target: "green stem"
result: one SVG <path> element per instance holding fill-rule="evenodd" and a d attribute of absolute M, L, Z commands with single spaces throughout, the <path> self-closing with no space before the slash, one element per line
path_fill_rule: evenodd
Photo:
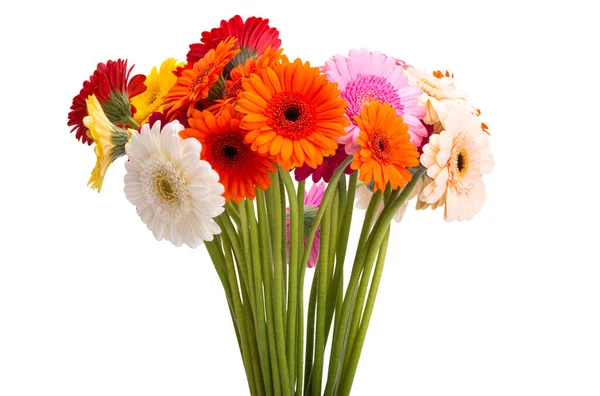
<path fill-rule="evenodd" d="M 313 369 L 312 390 L 312 395 L 320 395 L 321 393 L 323 371 L 325 347 L 325 323 L 327 299 L 328 272 L 329 250 L 331 227 L 331 209 L 329 204 L 325 202 L 325 212 L 321 226 L 319 260 L 317 266 L 318 276 L 317 303 L 316 337 L 315 344 L 315 356 Z"/>
<path fill-rule="evenodd" d="M 371 264 L 367 266 L 363 267 L 363 271 L 360 278 L 360 282 L 355 300 L 353 304 L 353 308 L 351 310 L 350 323 L 351 323 L 347 338 L 347 345 L 351 347 L 354 343 L 357 334 L 361 316 L 361 312 L 363 311 L 364 303 L 373 267 Z M 384 204 L 390 205 L 391 184 L 388 184 L 384 193 Z M 345 371 L 349 356 L 346 353 L 343 369 Z"/>
<path fill-rule="evenodd" d="M 242 206 L 246 206 L 247 218 L 249 223 L 251 244 L 255 293 L 256 302 L 255 304 L 256 308 L 254 320 L 258 337 L 258 347 L 261 364 L 261 368 L 265 386 L 265 392 L 267 396 L 273 395 L 273 389 L 272 376 L 269 355 L 269 344 L 267 338 L 267 328 L 265 320 L 265 306 L 263 292 L 263 286 L 261 262 L 261 257 L 259 245 L 259 241 L 258 227 L 255 215 L 253 202 L 249 200 L 245 199 Z"/>
<path fill-rule="evenodd" d="M 302 396 L 303 392 L 304 347 L 304 276 L 306 268 L 300 268 L 300 265 L 298 264 L 299 277 L 298 282 L 298 301 L 297 316 L 296 355 L 297 359 L 296 366 L 296 396 Z M 300 181 L 298 184 L 298 190 L 297 197 L 299 218 L 298 225 L 298 238 L 299 254 L 304 250 L 304 203 L 305 181 Z"/>
<path fill-rule="evenodd" d="M 296 331 L 298 284 L 298 262 L 299 240 L 298 231 L 299 215 L 297 197 L 293 182 L 289 173 L 284 171 L 279 166 L 279 173 L 285 187 L 289 200 L 290 215 L 289 238 L 290 242 L 289 257 L 288 295 L 287 318 L 287 329 L 286 333 L 287 339 L 287 353 L 289 374 L 291 383 L 295 384 L 296 368 Z"/>
<path fill-rule="evenodd" d="M 228 201 L 225 206 L 228 214 L 234 221 L 238 227 L 238 228 L 241 227 L 241 220 L 240 215 L 238 210 L 231 201 Z"/>
<path fill-rule="evenodd" d="M 248 340 L 247 329 L 241 300 L 239 291 L 238 282 L 236 278 L 236 272 L 234 267 L 230 241 L 226 233 L 222 233 L 223 248 L 225 252 L 225 262 L 227 269 L 228 281 L 232 293 L 234 308 L 241 340 L 242 348 L 242 356 L 251 395 L 257 395 L 256 384 L 254 374 L 253 363 L 250 354 L 250 348 Z"/>
<path fill-rule="evenodd" d="M 281 388 L 280 365 L 277 352 L 277 346 L 275 332 L 272 293 L 272 263 L 270 234 L 265 205 L 265 193 L 261 190 L 257 190 L 257 195 L 256 200 L 257 206 L 259 230 L 261 249 L 261 257 L 265 298 L 268 342 L 273 381 L 273 390 L 275 395 L 279 395 L 282 393 Z"/>
<path fill-rule="evenodd" d="M 131 129 L 136 129 L 136 130 L 140 128 L 140 126 L 131 116 L 124 118 L 125 123 L 131 126 L 133 128 Z"/>
<path fill-rule="evenodd" d="M 226 236 L 233 250 L 236 260 L 238 268 L 238 274 L 240 278 L 240 283 L 242 288 L 247 290 L 248 286 L 246 278 L 247 270 L 244 251 L 238 235 L 226 212 L 215 218 L 215 220 L 222 230 L 222 236 Z"/>
<path fill-rule="evenodd" d="M 254 318 L 257 312 L 256 300 L 256 291 L 253 267 L 253 259 L 251 241 L 249 230 L 249 221 L 246 209 L 245 200 L 242 200 L 238 206 L 238 212 L 239 210 L 241 220 L 238 232 L 241 236 L 242 244 L 244 255 L 246 273 L 244 274 L 247 281 L 247 289 L 249 296 L 249 305 Z"/>
<path fill-rule="evenodd" d="M 306 368 L 306 373 L 304 381 L 305 395 L 312 395 L 312 377 L 314 357 L 315 326 L 316 320 L 316 305 L 318 281 L 318 277 L 315 272 L 312 283 L 309 300 L 307 320 L 307 329 L 306 352 L 305 356 Z"/>
<path fill-rule="evenodd" d="M 337 244 L 336 259 L 337 264 L 331 288 L 331 292 L 327 307 L 326 326 L 326 335 L 328 337 L 337 303 L 342 295 L 343 275 L 343 270 L 345 261 L 354 205 L 354 202 L 358 172 L 354 172 L 350 177 L 350 181 L 345 199 L 344 211 Z M 345 187 L 341 187 L 341 190 Z"/>
<path fill-rule="evenodd" d="M 283 265 L 281 252 L 282 248 L 282 222 L 279 177 L 277 171 L 271 174 L 273 181 L 272 187 L 273 191 L 273 206 L 268 208 L 270 214 L 272 213 L 274 228 L 271 233 L 273 238 L 274 278 L 274 290 L 273 294 L 274 304 L 274 318 L 276 334 L 277 349 L 280 365 L 280 374 L 282 382 L 283 394 L 291 396 L 294 392 L 290 381 L 287 360 L 287 355 L 285 341 L 285 326 L 283 278 Z"/>
<path fill-rule="evenodd" d="M 377 262 L 370 289 L 367 301 L 355 342 L 349 351 L 351 351 L 348 366 L 345 370 L 345 375 L 340 388 L 340 395 L 349 395 L 350 393 L 361 353 L 372 314 L 379 286 L 381 279 L 387 250 L 390 232 L 389 226 L 378 253 Z"/>
<path fill-rule="evenodd" d="M 345 353 L 347 347 L 348 328 L 351 308 L 356 296 L 358 279 L 360 275 L 361 269 L 372 265 L 378 252 L 394 214 L 405 201 L 414 188 L 418 180 L 427 169 L 421 167 L 416 170 L 411 181 L 401 190 L 395 190 L 390 197 L 390 204 L 386 205 L 377 220 L 365 244 L 366 248 L 357 252 L 357 256 L 349 284 L 344 301 L 340 322 L 340 331 L 336 335 L 338 339 L 334 342 L 335 354 L 333 348 L 331 358 L 337 362 L 337 367 L 333 376 L 332 383 L 327 385 L 331 387 L 329 392 L 334 392 L 340 377 L 340 363 L 344 361 Z M 325 395 L 328 395 L 327 390 Z"/>
<path fill-rule="evenodd" d="M 241 340 L 237 320 L 235 314 L 233 302 L 233 298 L 227 275 L 225 260 L 222 250 L 216 242 L 216 238 L 212 241 L 206 241 L 205 245 L 221 282 L 225 293 L 236 337 L 241 355 L 242 351 Z"/>
<path fill-rule="evenodd" d="M 310 248 L 314 240 L 316 232 L 319 226 L 325 210 L 325 208 L 331 201 L 332 197 L 336 190 L 338 181 L 344 169 L 353 159 L 353 157 L 348 157 L 335 171 L 326 189 L 325 193 L 314 220 L 306 240 L 305 248 L 301 263 L 301 268 L 305 268 L 308 263 L 310 252 Z"/>
<path fill-rule="evenodd" d="M 375 217 L 382 195 L 381 191 L 377 191 L 372 196 L 366 212 L 361 233 L 357 247 L 355 259 L 346 293 L 343 300 L 342 309 L 336 317 L 336 331 L 334 331 L 333 341 L 330 356 L 327 382 L 324 395 L 330 396 L 334 394 L 334 390 L 338 380 L 343 361 L 343 351 L 345 336 L 344 332 L 349 315 L 353 306 L 355 295 L 355 290 L 361 271 L 361 255 L 366 254 L 363 246 L 366 242 L 372 222 Z"/>

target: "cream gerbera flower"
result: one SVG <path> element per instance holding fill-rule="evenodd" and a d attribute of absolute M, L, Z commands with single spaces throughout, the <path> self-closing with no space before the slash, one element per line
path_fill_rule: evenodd
<path fill-rule="evenodd" d="M 420 105 L 426 109 L 426 115 L 422 120 L 427 124 L 433 125 L 445 116 L 457 103 L 466 100 L 465 96 L 456 90 L 453 77 L 449 73 L 443 74 L 440 72 L 435 72 L 431 74 L 425 72 L 411 67 L 405 70 L 409 80 L 410 85 L 418 87 L 422 89 L 423 93 L 420 98 Z"/>
<path fill-rule="evenodd" d="M 136 108 L 136 112 L 133 118 L 140 125 L 146 124 L 151 114 L 156 111 L 163 112 L 164 97 L 175 83 L 177 78 L 173 73 L 178 66 L 183 66 L 183 63 L 177 63 L 176 58 L 168 58 L 162 62 L 159 71 L 155 66 L 147 77 L 145 81 L 147 88 L 145 92 L 131 99 L 131 104 Z"/>
<path fill-rule="evenodd" d="M 368 206 L 373 195 L 373 187 L 368 184 L 364 184 L 357 188 L 356 193 L 356 208 L 366 210 Z M 408 206 L 408 198 L 400 207 L 394 215 L 393 219 L 397 222 L 401 221 L 406 210 Z M 384 207 L 383 200 L 379 205 L 376 215 L 378 218 L 381 213 Z"/>
<path fill-rule="evenodd" d="M 95 95 L 90 95 L 86 100 L 86 104 L 88 116 L 83 119 L 83 123 L 88 130 L 88 136 L 92 138 L 95 144 L 95 152 L 97 160 L 88 183 L 94 189 L 101 190 L 105 174 L 110 164 L 117 158 L 125 154 L 125 145 L 129 139 L 131 132 L 116 126 L 109 121 Z"/>
<path fill-rule="evenodd" d="M 439 134 L 431 136 L 428 144 L 424 146 L 421 162 L 427 169 L 427 176 L 433 179 L 422 189 L 419 199 L 430 205 L 445 199 L 445 217 L 446 221 L 471 219 L 481 208 L 486 198 L 485 187 L 481 179 L 482 174 L 490 173 L 494 165 L 493 158 L 488 146 L 488 135 L 481 130 L 481 123 L 468 104 L 454 108 L 442 122 L 444 129 Z"/>
<path fill-rule="evenodd" d="M 125 147 L 129 160 L 126 164 L 125 186 L 124 190 L 127 198 L 136 208 L 141 219 L 153 233 L 157 240 L 166 239 L 178 247 L 184 243 L 191 247 L 196 247 L 204 241 L 212 241 L 214 234 L 220 233 L 220 229 L 213 219 L 223 212 L 225 200 L 221 195 L 224 191 L 223 185 L 219 183 L 219 175 L 211 168 L 209 163 L 200 159 L 201 145 L 197 139 L 181 139 L 178 134 L 184 127 L 177 121 L 170 122 L 162 129 L 158 120 L 151 129 L 147 123 L 142 127 L 140 133 L 133 133 L 131 140 Z"/>

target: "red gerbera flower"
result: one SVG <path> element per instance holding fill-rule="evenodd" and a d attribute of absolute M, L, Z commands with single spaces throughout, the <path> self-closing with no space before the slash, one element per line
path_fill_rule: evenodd
<path fill-rule="evenodd" d="M 190 44 L 190 50 L 187 55 L 187 61 L 192 64 L 204 57 L 206 53 L 212 49 L 216 49 L 219 43 L 228 37 L 232 36 L 237 38 L 235 48 L 240 49 L 240 53 L 232 62 L 231 68 L 244 63 L 247 58 L 254 56 L 259 56 L 270 46 L 274 49 L 278 49 L 282 43 L 279 37 L 279 31 L 275 28 L 269 26 L 269 20 L 258 17 L 251 17 L 244 21 L 238 14 L 228 21 L 222 20 L 220 27 L 202 33 L 201 43 Z"/>
<path fill-rule="evenodd" d="M 96 95 L 104 111 L 111 122 L 115 124 L 126 124 L 133 111 L 128 100 L 144 92 L 147 88 L 144 83 L 146 77 L 141 74 L 136 75 L 129 79 L 133 66 L 127 70 L 127 60 L 118 59 L 117 61 L 109 60 L 106 64 L 98 63 L 97 68 L 87 81 L 84 81 L 83 86 L 79 94 L 73 98 L 71 109 L 68 115 L 68 126 L 72 126 L 71 132 L 75 131 L 77 140 L 90 145 L 94 142 L 87 134 L 87 129 L 83 123 L 83 118 L 87 116 L 86 100 L 91 94 Z"/>

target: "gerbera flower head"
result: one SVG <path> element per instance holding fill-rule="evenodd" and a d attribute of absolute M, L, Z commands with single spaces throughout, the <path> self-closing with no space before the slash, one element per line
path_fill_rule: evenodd
<path fill-rule="evenodd" d="M 304 246 L 306 249 L 307 237 L 309 232 L 314 222 L 320 205 L 324 196 L 326 188 L 326 183 L 314 183 L 311 187 L 308 193 L 304 191 Z M 318 260 L 320 243 L 320 225 L 317 230 L 312 244 L 307 265 L 307 268 L 314 268 L 316 265 Z M 287 229 L 287 259 L 289 263 L 290 235 L 290 220 L 288 216 L 286 219 Z M 289 207 L 287 210 L 289 214 Z"/>
<path fill-rule="evenodd" d="M 261 55 L 269 46 L 277 50 L 281 44 L 279 37 L 279 33 L 277 29 L 269 26 L 269 20 L 258 17 L 249 17 L 244 21 L 238 14 L 227 21 L 222 20 L 219 27 L 202 33 L 201 43 L 191 44 L 187 57 L 188 62 L 194 63 L 205 56 L 211 50 L 217 48 L 220 43 L 228 37 L 233 37 L 237 38 L 235 48 L 240 50 L 226 70 L 226 74 L 237 65 L 244 64 L 248 58 Z"/>
<path fill-rule="evenodd" d="M 403 117 L 397 116 L 396 109 L 389 104 L 382 104 L 377 101 L 365 106 L 360 117 L 354 117 L 360 131 L 357 141 L 361 148 L 354 155 L 354 159 L 351 164 L 351 169 L 360 170 L 359 179 L 365 183 L 374 182 L 374 190 L 384 190 L 389 181 L 393 189 L 404 186 L 412 178 L 411 173 L 405 168 L 419 165 L 419 155 L 416 148 L 410 141 L 410 136 L 408 132 L 409 126 L 403 122 Z"/>
<path fill-rule="evenodd" d="M 344 135 L 344 127 L 349 124 L 344 114 L 346 104 L 335 84 L 328 82 L 318 69 L 297 59 L 292 64 L 285 57 L 282 62 L 271 67 L 267 67 L 243 81 L 243 88 L 236 105 L 236 110 L 244 114 L 241 127 L 249 131 L 244 140 L 260 153 L 275 156 L 277 163 L 287 171 L 305 164 L 315 168 L 323 162 L 323 157 L 335 154 L 338 145 L 336 139 Z"/>
<path fill-rule="evenodd" d="M 322 180 L 328 183 L 336 170 L 348 156 L 343 145 L 340 144 L 334 155 L 324 158 L 323 163 L 315 168 L 311 168 L 309 165 L 305 164 L 301 167 L 295 168 L 294 172 L 295 178 L 298 182 L 306 179 L 312 175 L 313 182 L 316 183 Z M 348 165 L 344 170 L 344 174 L 351 174 L 355 171 Z"/>
<path fill-rule="evenodd" d="M 360 148 L 356 142 L 360 130 L 354 120 L 354 116 L 360 116 L 364 106 L 374 102 L 390 104 L 395 110 L 398 116 L 402 116 L 404 122 L 408 125 L 412 143 L 418 146 L 427 133 L 420 119 L 425 115 L 425 111 L 418 103 L 418 99 L 422 93 L 421 89 L 409 86 L 407 77 L 404 73 L 402 64 L 392 57 L 387 56 L 379 52 L 371 52 L 363 48 L 362 50 L 351 50 L 348 57 L 337 55 L 326 62 L 324 69 L 328 79 L 333 82 L 337 82 L 343 98 L 348 102 L 347 115 L 352 122 L 348 128 L 345 136 L 339 139 L 340 143 L 346 144 L 346 149 L 349 154 L 353 154 Z"/>
<path fill-rule="evenodd" d="M 94 150 L 97 158 L 96 163 L 88 183 L 93 189 L 97 189 L 100 192 L 106 172 L 110 164 L 117 158 L 125 154 L 125 145 L 129 139 L 131 133 L 130 132 L 115 125 L 108 119 L 95 95 L 90 95 L 86 101 L 88 115 L 83 120 L 84 125 L 88 130 L 88 136 L 96 144 Z"/>
<path fill-rule="evenodd" d="M 174 121 L 161 128 L 160 122 L 156 122 L 152 128 L 147 124 L 143 126 L 140 133 L 133 133 L 131 140 L 126 146 L 126 151 L 129 158 L 125 165 L 127 172 L 124 178 L 125 184 L 124 188 L 126 197 L 137 209 L 138 214 L 142 220 L 153 233 L 157 240 L 165 239 L 177 246 L 184 244 L 194 248 L 204 241 L 211 241 L 214 234 L 220 233 L 220 229 L 213 219 L 224 211 L 223 186 L 218 182 L 219 176 L 211 167 L 209 163 L 200 159 L 201 144 L 195 139 L 181 139 L 178 134 L 183 128 L 179 122 Z"/>
<path fill-rule="evenodd" d="M 236 113 L 232 106 L 228 105 L 217 116 L 206 110 L 201 112 L 197 110 L 193 111 L 192 116 L 189 120 L 190 127 L 180 132 L 180 136 L 185 139 L 190 138 L 196 138 L 202 145 L 201 158 L 211 164 L 212 168 L 219 174 L 220 182 L 224 187 L 224 196 L 227 201 L 232 199 L 239 204 L 243 198 L 255 199 L 256 187 L 264 190 L 272 183 L 269 173 L 276 170 L 271 159 L 252 150 L 249 144 L 243 142 L 247 131 L 240 129 L 240 115 Z"/>
<path fill-rule="evenodd" d="M 145 92 L 137 96 L 131 100 L 132 105 L 136 108 L 136 112 L 133 118 L 140 125 L 145 124 L 153 112 L 162 112 L 164 100 L 166 95 L 170 89 L 175 83 L 177 78 L 173 73 L 178 66 L 182 66 L 184 63 L 177 63 L 176 58 L 168 58 L 162 62 L 158 70 L 155 65 L 148 75 L 145 82 L 147 89 Z"/>
<path fill-rule="evenodd" d="M 443 119 L 448 112 L 452 110 L 450 108 L 458 101 L 463 101 L 467 98 L 455 88 L 454 81 L 454 75 L 447 71 L 444 73 L 437 71 L 429 73 L 411 67 L 404 70 L 409 80 L 409 84 L 422 89 L 423 93 L 419 100 L 420 104 L 427 110 L 422 120 L 427 124 L 433 124 Z"/>
<path fill-rule="evenodd" d="M 176 81 L 167 94 L 164 104 L 164 110 L 168 118 L 171 120 L 175 119 L 180 112 L 184 112 L 189 118 L 197 102 L 208 97 L 211 86 L 218 80 L 224 68 L 239 50 L 233 49 L 236 39 L 235 37 L 229 37 L 219 43 L 216 49 L 212 49 L 205 54 L 204 57 L 195 62 L 192 67 L 183 69 L 180 76 Z"/>
<path fill-rule="evenodd" d="M 491 172 L 493 165 L 493 158 L 489 148 L 488 135 L 481 130 L 481 123 L 478 118 L 471 110 L 470 106 L 466 104 L 459 107 L 454 108 L 443 121 L 444 130 L 436 135 L 432 135 L 428 144 L 424 147 L 421 162 L 427 169 L 427 175 L 431 180 L 422 190 L 419 199 L 430 205 L 445 199 L 445 217 L 446 221 L 471 219 L 475 214 L 479 212 L 486 198 L 485 186 L 482 181 L 482 175 Z"/>
<path fill-rule="evenodd" d="M 140 74 L 130 77 L 133 66 L 127 70 L 127 60 L 118 59 L 117 61 L 109 60 L 106 64 L 98 63 L 97 68 L 88 80 L 84 81 L 83 86 L 79 94 L 73 98 L 71 109 L 68 115 L 68 121 L 67 125 L 72 127 L 71 132 L 76 132 L 75 137 L 83 143 L 92 144 L 93 140 L 88 134 L 88 130 L 82 121 L 88 114 L 86 101 L 90 95 L 95 95 L 102 106 L 109 120 L 115 124 L 129 124 L 130 116 L 136 110 L 131 108 L 130 100 L 146 90 L 144 82 L 146 77 Z"/>

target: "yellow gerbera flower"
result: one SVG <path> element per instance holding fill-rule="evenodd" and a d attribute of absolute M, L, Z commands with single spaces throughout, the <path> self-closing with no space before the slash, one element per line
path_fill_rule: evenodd
<path fill-rule="evenodd" d="M 129 140 L 133 130 L 126 130 L 118 127 L 110 122 L 95 95 L 91 95 L 86 99 L 87 115 L 82 121 L 88 130 L 88 135 L 95 143 L 95 152 L 97 160 L 88 183 L 93 189 L 97 189 L 100 192 L 106 171 L 111 163 L 117 158 L 125 154 L 125 145 Z"/>
<path fill-rule="evenodd" d="M 131 99 L 131 103 L 137 110 L 133 118 L 140 125 L 147 123 L 150 116 L 154 111 L 162 112 L 163 108 L 164 98 L 170 89 L 175 83 L 177 78 L 173 73 L 177 67 L 185 65 L 177 62 L 176 58 L 168 58 L 162 62 L 159 71 L 155 66 L 147 77 L 145 82 L 147 89 L 144 93 Z"/>

